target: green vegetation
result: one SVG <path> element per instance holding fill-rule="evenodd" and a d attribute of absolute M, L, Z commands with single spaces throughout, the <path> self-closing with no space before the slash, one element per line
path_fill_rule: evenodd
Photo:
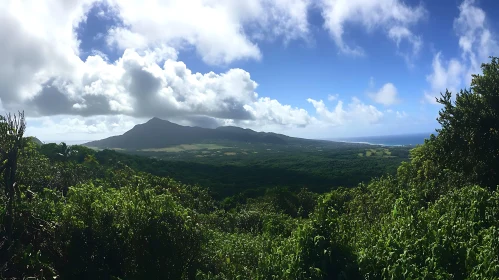
<path fill-rule="evenodd" d="M 160 148 L 155 148 L 143 149 L 139 151 L 148 152 L 171 152 L 176 153 L 174 152 L 193 151 L 202 150 L 203 153 L 207 152 L 203 150 L 216 150 L 228 148 L 223 146 L 215 144 L 181 144 L 183 145 L 178 145 L 170 147 Z"/>
<path fill-rule="evenodd" d="M 24 116 L 0 118 L 0 171 L 2 176 L 0 198 L 0 278 L 11 279 L 186 279 L 499 279 L 499 176 L 499 60 L 494 57 L 490 63 L 482 65 L 484 75 L 474 75 L 470 90 L 463 90 L 452 99 L 448 91 L 438 100 L 443 106 L 438 120 L 441 125 L 437 136 L 432 136 L 410 152 L 410 160 L 402 163 L 393 175 L 384 175 L 350 188 L 340 186 L 321 194 L 305 189 L 292 189 L 277 186 L 266 188 L 262 195 L 250 196 L 230 195 L 221 200 L 213 199 L 208 189 L 196 185 L 184 184 L 160 174 L 149 174 L 146 169 L 158 172 L 163 164 L 184 164 L 192 176 L 197 170 L 191 166 L 209 167 L 206 163 L 177 160 L 157 160 L 106 150 L 98 152 L 85 147 L 50 144 L 40 146 L 31 139 L 24 138 Z M 374 152 L 363 146 L 363 152 L 346 149 L 344 156 L 351 160 L 391 160 L 375 148 Z M 294 158 L 303 161 L 324 152 L 325 148 L 309 147 L 309 152 Z M 297 167 L 290 161 L 284 163 L 291 177 Z M 335 158 L 342 154 L 335 150 Z M 309 164 L 318 164 L 316 158 Z M 238 154 L 227 158 L 243 157 Z"/>
<path fill-rule="evenodd" d="M 214 129 L 195 127 L 183 126 L 164 120 L 158 118 L 154 118 L 145 123 L 137 125 L 122 135 L 114 136 L 104 139 L 90 142 L 85 145 L 98 148 L 117 148 L 129 150 L 158 149 L 175 146 L 189 144 L 194 144 L 217 141 L 230 141 L 238 143 L 286 144 L 295 143 L 307 143 L 313 141 L 304 139 L 296 138 L 274 133 L 256 132 L 252 130 L 237 127 L 225 126 Z"/>
<path fill-rule="evenodd" d="M 365 156 L 368 157 L 385 157 L 383 158 L 397 157 L 394 155 L 392 155 L 392 151 L 393 150 L 395 151 L 400 151 L 400 149 L 405 150 L 405 148 L 391 148 L 392 150 L 391 150 L 386 148 L 382 148 L 372 149 L 373 148 L 365 150 L 365 152 L 359 153 L 358 156 L 361 157 Z"/>
<path fill-rule="evenodd" d="M 363 156 L 370 157 L 383 157 L 387 158 L 390 157 L 394 157 L 396 156 L 392 156 L 392 152 L 390 149 L 386 148 L 375 148 L 377 149 L 370 148 L 372 149 L 368 149 L 361 153 L 358 153 L 358 156 L 363 157 Z M 398 149 L 396 148 L 392 148 L 393 150 Z"/>
<path fill-rule="evenodd" d="M 198 185 L 208 188 L 215 199 L 222 199 L 229 196 L 240 195 L 251 197 L 264 194 L 267 188 L 279 186 L 287 187 L 291 191 L 298 191 L 303 188 L 307 188 L 311 191 L 322 193 L 339 186 L 348 187 L 354 187 L 363 182 L 368 182 L 371 178 L 389 174 L 394 175 L 401 162 L 408 159 L 409 149 L 402 147 L 389 148 L 392 152 L 392 157 L 373 157 L 358 158 L 357 153 L 373 146 L 356 144 L 350 145 L 345 145 L 341 143 L 328 142 L 305 146 L 299 145 L 245 144 L 230 142 L 223 142 L 224 149 L 216 150 L 191 150 L 172 153 L 166 152 L 122 151 L 118 153 L 108 150 L 98 152 L 93 155 L 101 162 L 116 162 L 120 161 L 133 169 L 159 176 L 168 176 L 187 184 Z M 43 152 L 48 156 L 56 151 L 52 150 Z M 210 144 L 201 144 L 194 147 L 205 147 Z M 213 144 L 207 147 L 217 147 Z"/>

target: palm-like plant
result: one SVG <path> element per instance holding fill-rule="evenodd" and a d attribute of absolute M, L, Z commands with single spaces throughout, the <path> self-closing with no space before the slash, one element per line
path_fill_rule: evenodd
<path fill-rule="evenodd" d="M 74 152 L 74 151 L 71 146 L 69 146 L 64 142 L 62 142 L 61 145 L 61 152 L 57 153 L 61 158 L 62 156 L 63 161 L 66 162 Z"/>
<path fill-rule="evenodd" d="M 19 152 L 23 147 L 24 134 L 26 125 L 25 126 L 24 112 L 19 112 L 18 115 L 7 114 L 6 116 L 0 116 L 0 173 L 3 177 L 4 181 L 5 195 L 7 199 L 6 216 L 5 214 L 3 224 L 6 234 L 6 239 L 0 249 L 2 255 L 7 255 L 7 252 L 2 252 L 5 250 L 9 250 L 12 238 L 14 219 L 14 202 L 16 195 L 19 200 L 21 198 L 19 189 L 16 185 L 16 181 L 17 163 Z"/>

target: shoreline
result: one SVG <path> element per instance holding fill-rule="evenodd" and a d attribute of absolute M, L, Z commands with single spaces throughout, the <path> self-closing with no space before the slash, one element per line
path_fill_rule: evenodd
<path fill-rule="evenodd" d="M 346 143 L 359 144 L 363 144 L 375 146 L 392 147 L 409 147 L 413 146 L 414 147 L 422 144 L 380 144 L 367 142 L 357 141 L 338 140 L 328 140 L 326 141 L 337 142 Z"/>

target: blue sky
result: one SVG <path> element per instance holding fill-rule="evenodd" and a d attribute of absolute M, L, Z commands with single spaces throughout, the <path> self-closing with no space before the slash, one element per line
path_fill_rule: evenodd
<path fill-rule="evenodd" d="M 65 5 L 63 0 L 39 3 L 36 9 L 10 0 L 0 6 L 0 15 L 8 24 L 0 28 L 0 36 L 12 38 L 13 43 L 0 47 L 0 52 L 6 62 L 0 68 L 1 110 L 25 109 L 28 116 L 28 133 L 46 140 L 69 141 L 97 139 L 122 133 L 135 125 L 155 116 L 182 124 L 205 126 L 234 125 L 310 138 L 326 138 L 432 132 L 438 125 L 435 119 L 439 109 L 433 98 L 446 89 L 456 91 L 469 85 L 470 74 L 480 72 L 480 63 L 487 62 L 490 55 L 499 56 L 498 32 L 499 2 L 491 0 L 443 0 L 439 1 L 365 0 L 258 0 L 244 2 L 228 0 L 153 1 L 144 3 L 140 1 L 84 0 Z"/>

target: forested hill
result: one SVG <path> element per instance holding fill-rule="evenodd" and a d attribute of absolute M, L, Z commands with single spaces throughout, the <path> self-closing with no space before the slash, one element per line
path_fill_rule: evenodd
<path fill-rule="evenodd" d="M 411 150 L 409 160 L 400 164 L 395 174 L 381 176 L 349 188 L 336 187 L 323 193 L 315 193 L 305 188 L 293 191 L 281 186 L 268 187 L 263 194 L 246 199 L 234 197 L 216 201 L 203 186 L 184 184 L 173 179 L 135 170 L 143 165 L 141 159 L 107 150 L 99 152 L 86 147 L 61 145 L 37 145 L 32 138 L 23 138 L 25 128 L 24 115 L 0 117 L 0 279 L 165 279 L 188 280 L 271 279 L 297 280 L 365 279 L 499 279 L 499 73 L 499 58 L 492 58 L 492 62 L 482 65 L 483 75 L 473 75 L 470 87 L 455 94 L 447 91 L 437 100 L 442 106 L 437 120 L 442 127 L 422 145 Z M 162 161 L 158 160 L 150 164 L 153 171 Z"/>
<path fill-rule="evenodd" d="M 43 142 L 36 137 L 32 136 L 28 137 L 25 138 L 27 138 L 26 140 L 30 141 L 37 145 L 43 145 Z"/>
<path fill-rule="evenodd" d="M 164 120 L 157 118 L 153 118 L 146 123 L 137 125 L 122 135 L 109 137 L 105 139 L 94 141 L 84 144 L 86 146 L 101 148 L 141 149 L 156 148 L 162 148 L 173 145 L 196 143 L 207 141 L 226 140 L 239 142 L 252 143 L 285 144 L 300 141 L 305 142 L 310 140 L 296 138 L 274 133 L 257 132 L 250 129 L 246 129 L 230 126 L 225 126 L 214 129 L 185 126 L 180 125 Z"/>

